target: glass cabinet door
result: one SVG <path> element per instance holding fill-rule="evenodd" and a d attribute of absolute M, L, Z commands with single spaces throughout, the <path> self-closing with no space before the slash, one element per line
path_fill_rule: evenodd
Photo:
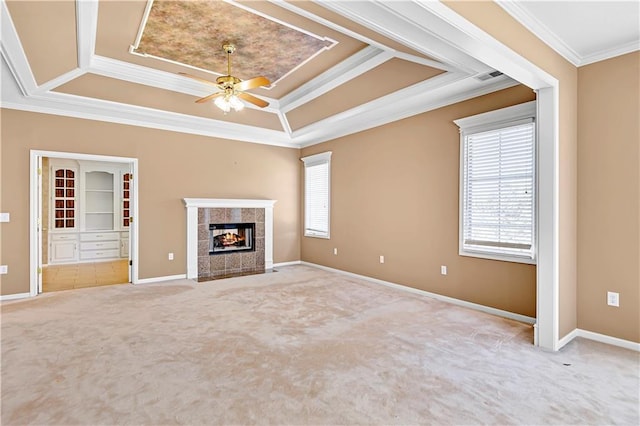
<path fill-rule="evenodd" d="M 76 188 L 77 184 L 76 177 L 77 173 L 74 169 L 58 168 L 54 170 L 53 191 L 53 216 L 52 220 L 54 229 L 72 229 L 76 227 L 75 215 L 76 211 Z"/>

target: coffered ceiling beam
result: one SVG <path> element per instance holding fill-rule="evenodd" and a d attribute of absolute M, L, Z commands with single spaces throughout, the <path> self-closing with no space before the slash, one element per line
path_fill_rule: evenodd
<path fill-rule="evenodd" d="M 92 73 L 112 78 L 172 91 L 183 93 L 199 97 L 204 97 L 218 90 L 215 86 L 199 82 L 193 79 L 168 72 L 154 69 L 97 55 L 93 55 L 89 70 Z M 260 98 L 270 103 L 269 107 L 259 109 L 271 113 L 277 113 L 279 104 L 277 100 L 260 95 Z"/>
<path fill-rule="evenodd" d="M 306 103 L 367 72 L 394 57 L 392 53 L 372 46 L 368 46 L 355 54 L 306 83 L 283 97 L 280 101 L 280 108 L 282 112 L 288 112 Z"/>
<path fill-rule="evenodd" d="M 453 47 L 451 43 L 438 30 L 443 24 L 440 18 L 418 4 L 410 1 L 394 2 L 369 1 L 365 2 L 339 1 L 316 1 L 317 4 L 404 45 L 416 51 L 455 67 L 459 70 L 471 74 L 483 73 L 494 70 L 472 56 Z"/>
<path fill-rule="evenodd" d="M 517 85 L 517 82 L 505 76 L 482 82 L 463 73 L 446 73 L 416 84 L 317 122 L 295 131 L 292 136 L 294 141 L 303 147 L 312 145 L 372 128 L 479 96 Z"/>
<path fill-rule="evenodd" d="M 91 59 L 95 52 L 96 39 L 98 19 L 98 1 L 88 1 L 76 0 L 76 16 L 77 38 L 78 67 L 85 70 L 90 66 Z"/>
<path fill-rule="evenodd" d="M 3 0 L 0 3 L 0 53 L 6 62 L 7 68 L 14 77 L 22 94 L 27 96 L 36 91 L 37 85 L 25 53 L 20 42 L 17 32 L 12 20 L 5 1 Z"/>

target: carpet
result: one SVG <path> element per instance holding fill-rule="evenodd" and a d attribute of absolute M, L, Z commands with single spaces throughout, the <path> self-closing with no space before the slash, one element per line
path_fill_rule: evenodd
<path fill-rule="evenodd" d="M 1 418 L 3 425 L 41 424 L 52 425 L 145 425 L 364 424 L 639 424 L 639 353 L 578 338 L 555 354 L 532 346 L 532 326 L 452 305 L 420 295 L 305 266 L 288 266 L 274 273 L 198 283 L 186 279 L 154 284 L 99 287 L 44 294 L 32 299 L 4 302 L 1 306 L 2 355 Z"/>

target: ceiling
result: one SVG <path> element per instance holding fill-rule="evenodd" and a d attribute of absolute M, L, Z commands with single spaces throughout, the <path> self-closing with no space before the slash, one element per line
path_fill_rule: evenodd
<path fill-rule="evenodd" d="M 185 1 L 8 1 L 2 1 L 2 107 L 58 114 L 282 146 L 301 147 L 324 141 L 519 84 L 456 48 L 428 24 L 434 19 L 419 2 Z M 208 83 L 227 73 L 227 59 L 221 45 L 232 41 L 238 48 L 232 56 L 232 75 L 244 80 L 264 74 L 271 82 L 270 86 L 249 91 L 270 104 L 262 109 L 248 105 L 243 111 L 224 114 L 210 102 L 197 105 L 194 101 L 218 90 Z M 546 8 L 533 1 L 519 8 L 501 5 L 520 20 L 534 16 L 553 26 Z M 385 25 L 375 25 L 372 19 L 361 19 L 364 14 Z M 572 38 L 560 32 L 557 37 Z M 184 72 L 198 79 L 179 74 Z"/>

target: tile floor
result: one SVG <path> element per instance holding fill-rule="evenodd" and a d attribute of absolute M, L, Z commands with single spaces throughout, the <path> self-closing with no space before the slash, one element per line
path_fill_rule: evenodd
<path fill-rule="evenodd" d="M 64 265 L 51 265 L 43 268 L 43 292 L 48 292 L 81 288 L 125 283 L 129 282 L 128 275 L 128 259 L 116 261 L 74 264 Z"/>

